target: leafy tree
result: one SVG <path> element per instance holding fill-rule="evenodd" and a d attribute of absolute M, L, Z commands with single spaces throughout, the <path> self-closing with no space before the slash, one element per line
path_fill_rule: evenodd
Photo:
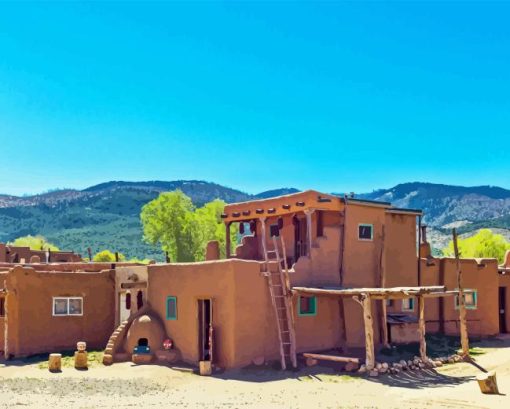
<path fill-rule="evenodd" d="M 140 216 L 142 222 L 145 241 L 153 245 L 160 244 L 163 250 L 169 253 L 172 260 L 185 262 L 194 260 L 193 224 L 194 220 L 193 216 L 194 206 L 190 198 L 181 191 L 177 190 L 175 191 L 162 193 L 155 199 L 143 206 Z"/>
<path fill-rule="evenodd" d="M 226 258 L 226 233 L 225 224 L 222 222 L 221 215 L 226 204 L 224 201 L 217 199 L 206 204 L 194 212 L 196 232 L 195 238 L 196 242 L 196 246 L 195 260 L 203 260 L 205 255 L 205 249 L 208 242 L 212 240 L 216 240 L 219 241 L 220 253 L 221 258 Z M 236 225 L 232 225 L 230 230 L 231 238 L 231 243 L 236 243 L 237 230 Z"/>
<path fill-rule="evenodd" d="M 108 250 L 104 250 L 94 255 L 93 260 L 95 262 L 114 262 L 116 261 L 115 254 Z M 118 253 L 119 259 L 119 261 L 124 261 L 125 257 L 122 253 Z"/>
<path fill-rule="evenodd" d="M 490 229 L 481 229 L 478 233 L 471 237 L 464 239 L 459 239 L 458 244 L 460 256 L 466 258 L 474 257 L 475 258 L 495 258 L 502 262 L 506 251 L 510 249 L 510 244 L 502 235 L 494 234 Z M 447 256 L 454 256 L 453 240 L 448 244 L 448 247 L 443 250 L 443 254 Z"/>
<path fill-rule="evenodd" d="M 140 217 L 142 221 L 145 241 L 153 245 L 160 244 L 163 250 L 169 252 L 172 261 L 185 262 L 203 260 L 205 255 L 205 247 L 208 241 L 217 239 L 220 243 L 221 255 L 225 257 L 225 227 L 220 217 L 226 203 L 220 200 L 215 200 L 206 204 L 197 210 L 189 197 L 179 190 L 171 192 L 161 194 L 157 198 L 143 206 Z M 232 242 L 235 242 L 236 230 L 231 228 Z"/>
<path fill-rule="evenodd" d="M 20 237 L 16 239 L 12 242 L 8 243 L 9 245 L 21 247 L 28 247 L 32 250 L 46 250 L 48 249 L 52 251 L 59 251 L 59 248 L 55 245 L 47 241 L 46 238 L 40 235 L 32 236 L 31 234 L 26 236 Z"/>

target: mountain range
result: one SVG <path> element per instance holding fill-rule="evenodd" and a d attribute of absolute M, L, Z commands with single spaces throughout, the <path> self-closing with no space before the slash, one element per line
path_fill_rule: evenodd
<path fill-rule="evenodd" d="M 285 188 L 270 190 L 254 195 L 213 183 L 193 180 L 159 181 L 135 182 L 111 181 L 80 190 L 68 189 L 52 191 L 38 195 L 24 196 L 0 195 L 0 243 L 28 234 L 41 234 L 61 248 L 86 254 L 88 246 L 95 252 L 106 249 L 121 252 L 129 257 L 162 259 L 162 251 L 143 242 L 139 214 L 142 206 L 163 192 L 180 189 L 192 199 L 195 205 L 199 206 L 218 197 L 228 203 L 272 197 L 300 191 L 294 188 Z M 415 208 L 424 210 L 424 222 L 430 226 L 430 237 L 434 247 L 441 248 L 447 244 L 451 227 L 457 227 L 462 234 L 471 235 L 480 228 L 488 227 L 510 237 L 510 190 L 491 186 L 465 187 L 417 182 L 400 184 L 392 188 L 375 190 L 370 193 L 355 194 L 355 197 L 390 202 L 397 207 Z"/>

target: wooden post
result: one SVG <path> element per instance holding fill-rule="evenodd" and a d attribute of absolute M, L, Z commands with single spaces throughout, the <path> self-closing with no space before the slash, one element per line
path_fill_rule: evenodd
<path fill-rule="evenodd" d="M 314 211 L 315 210 L 306 210 L 305 213 L 307 225 L 307 237 L 308 251 L 309 249 L 308 255 L 311 260 L 312 246 L 312 241 L 313 243 L 312 236 L 313 232 L 312 231 L 312 215 Z"/>
<path fill-rule="evenodd" d="M 371 298 L 368 294 L 364 293 L 359 296 L 354 296 L 353 299 L 359 303 L 363 307 L 363 312 L 365 335 L 366 361 L 366 366 L 367 370 L 372 370 L 375 366 L 375 350 L 374 345 L 373 326 L 373 322 L 371 308 Z"/>
<path fill-rule="evenodd" d="M 231 243 L 230 230 L 230 226 L 231 222 L 226 222 L 226 257 L 227 259 L 231 257 Z"/>
<path fill-rule="evenodd" d="M 259 218 L 259 220 L 261 224 L 261 244 L 264 255 L 264 258 L 266 258 L 267 252 L 266 233 L 266 226 L 265 222 L 266 218 Z"/>
<path fill-rule="evenodd" d="M 481 392 L 485 394 L 499 394 L 499 392 L 497 384 L 496 375 L 495 371 L 490 371 L 486 373 L 477 376 L 477 381 L 479 385 Z"/>
<path fill-rule="evenodd" d="M 381 244 L 381 248 L 379 262 L 379 284 L 382 289 L 386 287 L 385 257 L 385 247 L 384 249 L 385 241 L 385 227 L 383 224 L 382 229 Z M 380 323 L 381 327 L 381 333 L 382 343 L 384 347 L 389 348 L 388 336 L 387 313 L 387 308 L 386 299 L 382 299 L 381 302 Z"/>
<path fill-rule="evenodd" d="M 417 299 L 418 303 L 419 315 L 419 328 L 420 344 L 419 349 L 420 353 L 420 357 L 425 364 L 428 360 L 426 352 L 426 341 L 425 339 L 426 329 L 424 313 L 424 308 L 425 300 L 423 296 L 418 296 Z"/>
<path fill-rule="evenodd" d="M 59 353 L 53 353 L 49 355 L 49 363 L 48 368 L 50 372 L 60 372 L 61 370 L 61 354 Z"/>
<path fill-rule="evenodd" d="M 466 312 L 465 304 L 464 295 L 462 284 L 462 273 L 460 263 L 459 251 L 458 250 L 457 233 L 454 227 L 452 231 L 453 237 L 453 241 L 455 257 L 456 261 L 457 279 L 459 307 L 460 333 L 462 353 L 463 357 L 469 357 L 469 344 L 467 327 Z"/>
<path fill-rule="evenodd" d="M 93 261 L 92 256 L 91 248 L 89 247 L 88 246 L 87 250 L 89 258 L 90 263 L 91 262 Z"/>

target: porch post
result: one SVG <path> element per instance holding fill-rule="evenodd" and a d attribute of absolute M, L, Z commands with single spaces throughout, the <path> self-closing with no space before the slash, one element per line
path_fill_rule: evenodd
<path fill-rule="evenodd" d="M 420 353 L 420 357 L 424 363 L 428 360 L 426 352 L 426 343 L 425 336 L 426 330 L 424 312 L 424 307 L 425 299 L 422 295 L 417 297 L 419 312 L 419 328 L 420 344 L 419 349 Z"/>
<path fill-rule="evenodd" d="M 363 307 L 363 312 L 365 335 L 366 360 L 365 362 L 367 370 L 372 370 L 375 366 L 375 352 L 373 330 L 373 321 L 371 309 L 371 298 L 368 294 L 364 293 L 359 296 L 354 296 L 353 299 L 359 303 Z"/>
<path fill-rule="evenodd" d="M 230 230 L 230 226 L 231 222 L 226 222 L 226 259 L 231 258 L 231 243 Z"/>
<path fill-rule="evenodd" d="M 312 209 L 305 211 L 306 220 L 307 224 L 307 231 L 308 251 L 309 249 L 308 255 L 311 259 L 312 245 L 312 215 L 315 211 Z"/>
<path fill-rule="evenodd" d="M 264 259 L 266 258 L 267 250 L 266 245 L 267 247 L 266 240 L 266 223 L 265 225 L 266 218 L 264 217 L 260 218 L 259 219 L 259 220 L 261 224 L 261 244 L 264 255 Z"/>

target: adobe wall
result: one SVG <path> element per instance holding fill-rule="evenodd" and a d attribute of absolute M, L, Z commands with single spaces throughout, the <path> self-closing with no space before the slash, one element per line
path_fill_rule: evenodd
<path fill-rule="evenodd" d="M 137 266 L 142 265 L 137 263 L 121 262 L 116 263 L 96 262 L 89 263 L 85 262 L 65 262 L 61 263 L 37 263 L 33 264 L 27 263 L 21 264 L 25 267 L 31 267 L 38 271 L 42 271 L 79 272 L 99 272 L 105 270 L 115 269 L 120 267 Z M 0 263 L 0 270 L 8 270 L 16 266 L 22 265 L 19 263 Z"/>
<path fill-rule="evenodd" d="M 29 263 L 32 256 L 38 256 L 41 262 L 46 262 L 46 252 L 39 250 L 32 250 L 28 247 L 16 246 L 8 246 L 3 243 L 0 243 L 0 262 L 11 262 L 15 254 L 18 256 L 18 263 L 24 258 L 25 263 Z M 81 255 L 65 251 L 52 251 L 50 255 L 50 262 L 78 262 L 82 260 Z"/>
<path fill-rule="evenodd" d="M 220 260 L 206 262 L 153 265 L 148 267 L 148 299 L 151 307 L 159 316 L 162 320 L 167 334 L 173 339 L 175 347 L 180 350 L 183 360 L 189 363 L 197 363 L 199 358 L 198 335 L 198 299 L 213 299 L 213 322 L 215 345 L 215 360 L 220 366 L 231 367 L 235 365 L 235 342 L 234 337 L 236 306 L 234 300 L 235 285 L 233 273 L 233 260 Z M 168 296 L 177 296 L 177 320 L 166 320 L 166 300 Z M 252 262 L 257 268 L 259 263 Z"/>
<path fill-rule="evenodd" d="M 9 354 L 17 357 L 40 353 L 75 349 L 77 341 L 86 341 L 89 349 L 103 349 L 113 330 L 114 318 L 114 274 L 111 270 L 98 273 L 92 273 L 38 272 L 33 269 L 19 266 L 12 269 L 7 277 L 7 309 Z M 83 316 L 53 316 L 53 304 L 52 297 L 75 296 L 83 297 Z"/>
<path fill-rule="evenodd" d="M 3 356 L 4 349 L 5 343 L 5 317 L 0 317 L 0 356 Z M 4 289 L 5 285 L 4 284 L 7 277 L 7 272 L 0 272 L 0 289 Z M 4 293 L 0 297 L 5 297 Z"/>
<path fill-rule="evenodd" d="M 468 332 L 475 336 L 487 336 L 499 334 L 498 297 L 498 286 L 499 280 L 496 259 L 460 259 L 463 288 L 477 290 L 477 309 L 467 309 Z M 423 285 L 445 285 L 447 290 L 457 290 L 456 260 L 452 258 L 442 258 L 440 259 L 421 259 L 422 277 Z M 455 307 L 454 296 L 448 296 L 442 301 L 438 299 L 427 299 L 425 306 L 425 317 L 427 321 L 427 331 L 435 332 L 439 330 L 440 310 L 441 302 L 444 306 L 444 328 L 446 334 L 459 335 L 459 312 Z"/>

